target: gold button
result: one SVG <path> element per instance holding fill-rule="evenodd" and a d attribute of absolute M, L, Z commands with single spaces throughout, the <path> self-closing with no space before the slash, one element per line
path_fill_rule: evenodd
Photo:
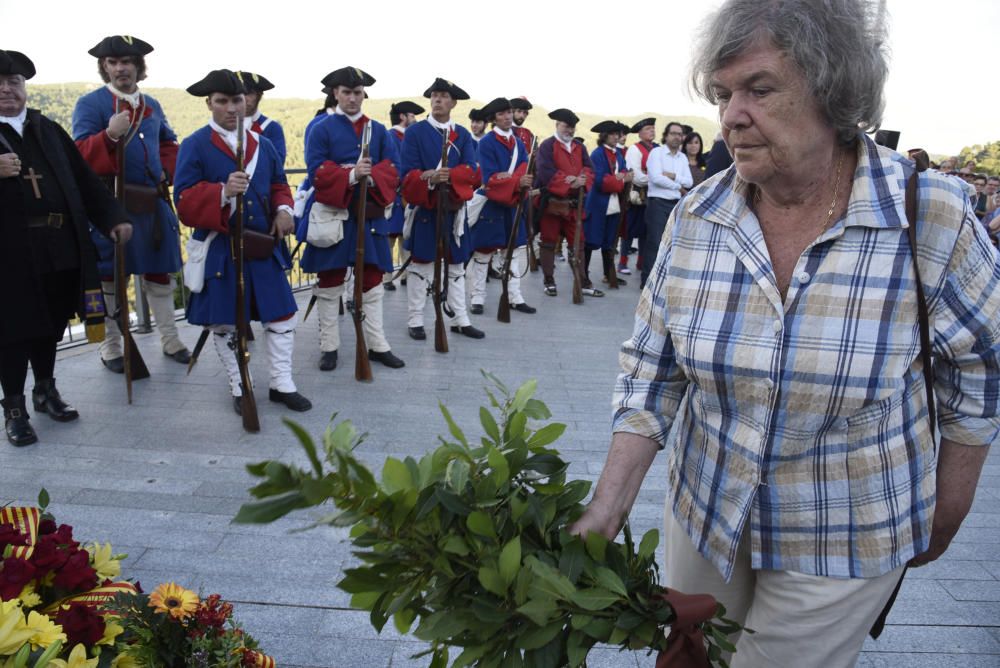
<path fill-rule="evenodd" d="M 248 217 L 249 222 L 254 220 L 254 217 L 252 215 Z"/>
<path fill-rule="evenodd" d="M 216 277 L 221 277 L 221 272 L 217 272 L 216 275 Z"/>

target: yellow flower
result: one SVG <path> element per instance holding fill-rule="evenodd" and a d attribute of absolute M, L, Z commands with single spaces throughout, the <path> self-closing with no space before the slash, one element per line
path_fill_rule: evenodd
<path fill-rule="evenodd" d="M 173 583 L 165 583 L 158 586 L 150 596 L 149 606 L 155 608 L 156 613 L 168 613 L 176 619 L 182 620 L 192 615 L 197 609 L 200 602 L 199 597 L 193 592 Z"/>
<path fill-rule="evenodd" d="M 33 636 L 34 632 L 28 628 L 21 607 L 20 599 L 13 600 L 0 602 L 0 655 L 8 655 L 15 654 Z"/>
<path fill-rule="evenodd" d="M 23 607 L 27 609 L 33 608 L 39 606 L 42 602 L 41 598 L 35 591 L 34 583 L 28 582 L 23 588 L 18 597 L 22 603 Z"/>
<path fill-rule="evenodd" d="M 73 649 L 68 659 L 54 659 L 49 662 L 48 666 L 51 668 L 96 668 L 99 662 L 98 658 L 88 659 L 85 646 L 82 644 L 77 644 Z"/>
<path fill-rule="evenodd" d="M 110 668 L 142 668 L 141 664 L 138 663 L 135 658 L 125 654 L 120 654 L 111 661 Z"/>
<path fill-rule="evenodd" d="M 90 555 L 91 566 L 94 568 L 101 580 L 108 579 L 113 579 L 119 576 L 121 572 L 120 559 L 112 554 L 112 547 L 110 543 L 106 543 L 103 547 L 99 543 L 94 543 L 85 547 Z"/>
<path fill-rule="evenodd" d="M 105 625 L 105 630 L 101 639 L 95 644 L 100 645 L 114 646 L 115 640 L 117 636 L 123 633 L 124 629 L 118 622 L 119 618 L 111 615 L 104 617 Z"/>
<path fill-rule="evenodd" d="M 28 615 L 27 622 L 27 627 L 34 632 L 30 640 L 33 651 L 42 648 L 47 648 L 56 641 L 66 642 L 67 638 L 61 626 L 53 622 L 50 618 L 35 611 L 31 611 Z"/>

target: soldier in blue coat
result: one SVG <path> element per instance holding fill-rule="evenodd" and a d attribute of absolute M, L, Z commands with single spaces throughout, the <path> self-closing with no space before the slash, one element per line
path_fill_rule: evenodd
<path fill-rule="evenodd" d="M 520 278 L 527 268 L 526 235 L 523 216 L 515 223 L 513 218 L 519 202 L 523 199 L 525 189 L 530 188 L 533 176 L 527 174 L 528 152 L 522 141 L 513 134 L 513 112 L 510 99 L 496 98 L 480 110 L 483 117 L 493 125 L 492 131 L 484 135 L 478 145 L 479 162 L 487 200 L 470 232 L 474 249 L 471 282 L 472 289 L 470 313 L 483 314 L 488 269 L 492 255 L 499 250 L 503 256 L 513 231 L 515 236 L 508 288 L 508 296 L 513 309 L 525 313 L 534 313 L 536 309 L 526 304 L 520 290 Z"/>
<path fill-rule="evenodd" d="M 363 283 L 363 327 L 369 358 L 392 368 L 404 367 L 404 362 L 392 353 L 383 331 L 383 272 L 392 271 L 393 265 L 388 240 L 387 210 L 391 211 L 398 186 L 398 152 L 385 127 L 361 113 L 366 88 L 375 82 L 374 78 L 356 67 L 345 67 L 331 73 L 324 81 L 337 102 L 334 113 L 322 116 L 310 127 L 305 149 L 308 175 L 313 191 L 298 229 L 298 238 L 307 241 L 301 264 L 303 271 L 317 274 L 318 281 L 314 289 L 320 332 L 320 370 L 333 370 L 336 366 L 340 341 L 338 313 L 348 268 L 354 269 L 359 229 L 364 235 L 364 265 L 361 274 L 353 277 Z M 359 184 L 363 178 L 369 180 L 363 220 L 358 220 Z M 369 157 L 361 159 L 362 142 L 366 127 L 370 128 Z"/>
<path fill-rule="evenodd" d="M 125 205 L 134 229 L 133 238 L 126 247 L 126 273 L 143 275 L 142 288 L 159 330 L 163 354 L 186 365 L 191 355 L 178 337 L 172 276 L 181 266 L 178 221 L 169 202 L 169 186 L 174 172 L 177 153 L 177 140 L 157 100 L 139 91 L 138 82 L 145 78 L 145 56 L 154 49 L 151 45 L 135 37 L 116 35 L 105 38 L 88 52 L 98 59 L 98 72 L 107 85 L 81 97 L 76 103 L 72 120 L 72 135 L 89 166 L 112 187 L 118 169 L 116 156 L 120 146 L 125 146 Z M 116 311 L 113 277 L 114 243 L 93 227 L 90 235 L 98 252 L 102 288 L 109 315 Z M 116 318 L 108 318 L 100 348 L 100 356 L 105 367 L 117 373 L 125 372 L 121 338 Z"/>
<path fill-rule="evenodd" d="M 235 165 L 239 116 L 245 113 L 243 85 L 238 76 L 229 70 L 216 70 L 187 89 L 190 94 L 205 98 L 213 119 L 183 141 L 178 156 L 174 195 L 181 221 L 194 229 L 193 242 L 207 244 L 203 267 L 203 285 L 192 279 L 192 294 L 187 313 L 189 322 L 211 328 L 217 353 L 227 371 L 237 413 L 240 409 L 241 384 L 239 370 L 230 342 L 235 323 L 236 280 L 228 230 L 235 211 L 236 196 L 243 194 L 244 229 L 258 233 L 258 243 L 273 237 L 273 243 L 248 244 L 244 273 L 247 314 L 264 325 L 266 349 L 270 360 L 269 399 L 296 411 L 310 410 L 312 403 L 298 392 L 291 374 L 297 306 L 284 272 L 290 267 L 289 251 L 282 238 L 293 231 L 292 198 L 278 153 L 269 140 L 245 128 L 245 162 L 242 170 Z M 198 272 L 186 271 L 186 278 Z M 189 271 L 192 262 L 189 246 Z"/>
<path fill-rule="evenodd" d="M 593 166 L 595 186 L 588 193 L 585 202 L 586 217 L 584 225 L 585 252 L 584 273 L 584 288 L 592 287 L 589 275 L 589 267 L 593 251 L 600 250 L 605 281 L 610 282 L 610 274 L 615 271 L 614 256 L 619 227 L 621 207 L 620 197 L 626 186 L 632 179 L 631 173 L 627 171 L 624 155 L 617 146 L 622 133 L 621 124 L 615 121 L 605 120 L 596 125 L 590 130 L 598 134 L 598 145 L 590 155 Z M 619 285 L 625 285 L 625 279 L 618 279 Z"/>
<path fill-rule="evenodd" d="M 390 139 L 396 144 L 398 154 L 402 155 L 403 143 L 406 129 L 417 122 L 416 115 L 424 113 L 424 108 L 417 104 L 410 101 L 401 101 L 392 105 L 390 109 L 390 121 L 392 125 L 389 132 Z M 401 194 L 397 192 L 392 212 L 388 222 L 388 231 L 390 248 L 392 252 L 394 264 L 394 269 L 406 263 L 410 254 L 403 246 L 403 235 L 405 204 Z M 383 284 L 384 289 L 392 291 L 396 289 L 390 274 L 385 277 Z M 407 282 L 403 279 L 404 287 Z"/>
<path fill-rule="evenodd" d="M 285 162 L 287 154 L 285 136 L 282 126 L 275 119 L 266 117 L 259 109 L 259 104 L 265 92 L 274 88 L 274 84 L 262 75 L 244 71 L 237 72 L 247 91 L 245 95 L 246 107 L 246 126 L 255 132 L 270 140 L 278 153 L 282 166 Z"/>
<path fill-rule="evenodd" d="M 471 255 L 471 244 L 464 215 L 456 215 L 472 197 L 480 182 L 475 141 L 467 130 L 450 119 L 458 100 L 469 99 L 469 95 L 454 83 L 438 77 L 423 95 L 430 99 L 431 115 L 408 129 L 402 157 L 403 197 L 409 204 L 410 232 L 403 245 L 412 253 L 408 284 L 408 326 L 410 337 L 420 341 L 426 338 L 423 316 L 428 287 L 433 283 L 433 264 L 436 252 L 436 213 L 439 203 L 437 186 L 448 183 L 448 199 L 440 204 L 446 208 L 445 222 L 447 278 L 447 300 L 443 308 L 453 331 L 475 339 L 483 338 L 485 334 L 470 324 L 465 299 L 465 278 L 464 265 Z M 447 164 L 442 164 L 442 149 L 446 140 L 448 145 Z"/>

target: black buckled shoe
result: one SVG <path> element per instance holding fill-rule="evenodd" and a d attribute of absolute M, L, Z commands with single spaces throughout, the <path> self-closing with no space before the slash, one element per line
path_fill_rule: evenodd
<path fill-rule="evenodd" d="M 102 359 L 102 364 L 109 370 L 114 373 L 120 374 L 124 374 L 124 357 L 118 357 L 111 359 Z"/>
<path fill-rule="evenodd" d="M 164 356 L 171 359 L 176 362 L 186 365 L 191 361 L 191 353 L 187 348 L 183 348 L 173 353 L 168 353 L 164 350 Z"/>
<path fill-rule="evenodd" d="M 549 284 L 544 286 L 544 293 L 548 296 L 554 297 L 557 296 L 557 289 L 555 284 Z"/>
<path fill-rule="evenodd" d="M 394 283 L 390 282 L 386 283 L 383 283 L 383 286 L 384 290 L 389 291 L 396 291 L 397 289 Z"/>
<path fill-rule="evenodd" d="M 32 392 L 32 399 L 34 410 L 38 413 L 46 413 L 53 419 L 60 422 L 69 422 L 77 419 L 80 415 L 75 408 L 63 401 L 55 385 L 55 379 L 47 379 L 37 383 Z"/>
<path fill-rule="evenodd" d="M 338 358 L 338 351 L 331 351 L 327 352 L 321 352 L 321 356 L 319 364 L 319 369 L 323 371 L 330 371 L 336 369 Z"/>
<path fill-rule="evenodd" d="M 401 359 L 393 354 L 391 350 L 380 352 L 369 350 L 368 355 L 369 360 L 379 362 L 388 367 L 393 369 L 405 367 L 405 362 Z"/>
<path fill-rule="evenodd" d="M 466 326 L 452 326 L 451 329 L 452 332 L 461 334 L 467 337 L 475 339 L 481 339 L 485 337 L 485 333 L 482 331 L 470 325 Z"/>
<path fill-rule="evenodd" d="M 524 302 L 520 303 L 512 306 L 513 309 L 519 312 L 527 314 L 532 314 L 536 313 L 537 309 L 528 305 Z"/>
<path fill-rule="evenodd" d="M 29 445 L 37 442 L 38 438 L 30 424 L 26 408 L 24 395 L 18 395 L 0 400 L 4 410 L 6 437 L 13 446 L 20 447 Z"/>
<path fill-rule="evenodd" d="M 476 315 L 480 315 L 484 313 L 484 306 L 481 304 L 471 304 L 469 311 L 472 314 Z"/>
<path fill-rule="evenodd" d="M 305 412 L 312 408 L 312 402 L 296 391 L 287 393 L 271 388 L 269 391 L 269 400 L 276 403 L 281 403 L 291 410 L 298 412 Z"/>
<path fill-rule="evenodd" d="M 408 330 L 409 335 L 412 339 L 421 341 L 426 339 L 426 333 L 423 326 L 417 326 L 415 327 L 409 327 Z"/>

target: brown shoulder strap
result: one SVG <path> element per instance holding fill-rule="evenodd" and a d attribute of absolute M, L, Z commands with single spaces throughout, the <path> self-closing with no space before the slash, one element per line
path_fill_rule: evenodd
<path fill-rule="evenodd" d="M 919 162 L 907 182 L 905 197 L 905 207 L 908 224 L 908 236 L 913 262 L 916 279 L 917 304 L 920 329 L 921 349 L 928 413 L 931 431 L 933 437 L 936 431 L 936 408 L 933 385 L 933 373 L 931 349 L 931 333 L 927 303 L 920 274 L 917 249 L 917 233 L 916 226 L 918 206 L 917 192 L 918 188 L 918 175 L 927 167 Z"/>

